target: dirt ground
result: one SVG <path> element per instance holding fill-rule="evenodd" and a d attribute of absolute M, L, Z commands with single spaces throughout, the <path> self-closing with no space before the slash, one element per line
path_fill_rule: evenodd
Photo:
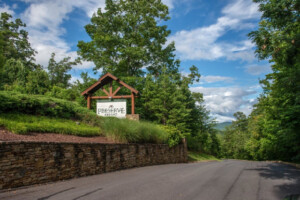
<path fill-rule="evenodd" d="M 46 142 L 57 142 L 78 143 L 117 143 L 105 137 L 100 136 L 94 137 L 82 137 L 70 135 L 57 134 L 53 133 L 32 133 L 24 135 L 15 134 L 8 131 L 2 128 L 0 128 L 0 142 L 3 141 L 25 141 Z"/>

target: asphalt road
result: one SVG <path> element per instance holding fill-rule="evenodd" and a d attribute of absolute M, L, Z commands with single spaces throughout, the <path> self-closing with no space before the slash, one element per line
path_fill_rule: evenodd
<path fill-rule="evenodd" d="M 266 162 L 258 162 L 230 160 L 226 160 L 221 162 L 213 162 L 182 164 L 174 164 L 137 168 L 104 174 L 91 176 L 39 186 L 35 186 L 8 192 L 0 193 L 0 200 L 12 199 L 17 200 L 32 200 L 36 199 L 43 200 L 127 200 L 230 200 L 271 200 L 282 199 L 289 195 L 300 194 L 300 170 L 290 166 L 282 164 Z"/>

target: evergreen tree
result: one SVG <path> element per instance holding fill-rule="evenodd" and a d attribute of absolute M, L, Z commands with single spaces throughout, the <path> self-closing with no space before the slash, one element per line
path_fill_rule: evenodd
<path fill-rule="evenodd" d="M 149 74 L 146 79 L 142 97 L 144 102 L 144 110 L 146 118 L 150 120 L 155 121 L 160 124 L 173 126 L 180 130 L 183 133 L 189 133 L 190 131 L 186 123 L 189 117 L 191 110 L 187 108 L 186 100 L 187 100 L 180 87 L 181 87 L 178 83 L 178 76 L 165 73 L 167 72 L 166 68 L 163 68 L 162 73 L 159 77 L 155 77 Z"/>
<path fill-rule="evenodd" d="M 48 72 L 50 80 L 51 85 L 54 85 L 62 88 L 66 88 L 71 85 L 70 84 L 69 82 L 71 78 L 71 75 L 66 73 L 71 69 L 72 69 L 72 65 L 76 65 L 78 62 L 78 60 L 74 61 L 70 61 L 71 58 L 69 57 L 63 58 L 61 61 L 57 62 L 55 60 L 55 53 L 52 53 L 48 65 Z"/>
<path fill-rule="evenodd" d="M 4 65 L 7 60 L 13 58 L 16 60 L 19 60 L 23 62 L 25 66 L 32 70 L 35 66 L 34 61 L 34 56 L 36 52 L 32 49 L 28 40 L 28 34 L 25 30 L 20 28 L 27 26 L 19 18 L 14 21 L 11 20 L 12 16 L 10 14 L 3 12 L 5 13 L 1 13 L 0 20 L 0 70 Z"/>

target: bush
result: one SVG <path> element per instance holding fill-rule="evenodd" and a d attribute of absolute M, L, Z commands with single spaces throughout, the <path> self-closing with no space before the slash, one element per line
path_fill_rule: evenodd
<path fill-rule="evenodd" d="M 58 119 L 42 116 L 36 116 L 21 114 L 0 114 L 0 126 L 3 126 L 10 131 L 14 133 L 21 134 L 25 134 L 30 132 L 49 133 L 54 133 L 74 135 L 81 136 L 97 136 L 101 135 L 100 127 L 93 127 L 83 123 L 76 124 L 76 122 L 71 120 L 63 119 Z"/>
<path fill-rule="evenodd" d="M 40 115 L 54 117 L 64 118 L 68 119 L 72 118 L 81 119 L 85 115 L 90 115 L 94 117 L 97 117 L 96 113 L 92 112 L 93 111 L 87 109 L 80 106 L 75 102 L 71 102 L 69 101 L 45 96 L 41 95 L 35 95 L 21 94 L 16 92 L 0 91 L 0 113 L 18 113 L 36 115 Z"/>
<path fill-rule="evenodd" d="M 126 119 L 120 119 L 111 117 L 107 117 L 102 119 L 102 123 L 101 127 L 106 136 L 117 141 L 127 142 L 134 143 L 166 143 L 168 139 L 168 135 L 167 132 L 162 129 L 158 126 L 154 124 L 147 122 L 139 122 Z"/>
<path fill-rule="evenodd" d="M 140 143 L 169 143 L 170 146 L 174 146 L 180 142 L 176 132 L 171 132 L 160 126 L 147 122 L 141 122 L 124 119 L 112 118 L 103 118 L 96 115 L 96 113 L 86 108 L 82 107 L 75 102 L 39 95 L 33 95 L 21 94 L 16 92 L 0 91 L 0 114 L 0 125 L 5 127 L 12 132 L 24 134 L 30 132 L 48 132 L 83 136 L 104 135 L 119 142 Z M 75 119 L 80 121 L 81 125 L 76 125 L 75 122 L 68 119 Z"/>

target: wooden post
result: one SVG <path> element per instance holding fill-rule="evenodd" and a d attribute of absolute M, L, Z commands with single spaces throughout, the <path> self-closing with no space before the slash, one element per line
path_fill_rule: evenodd
<path fill-rule="evenodd" d="M 131 94 L 131 101 L 132 99 L 131 105 L 132 103 L 131 108 L 131 114 L 135 114 L 135 104 L 134 99 L 135 97 L 133 91 Z"/>
<path fill-rule="evenodd" d="M 92 95 L 88 94 L 87 99 L 87 108 L 90 109 L 91 109 L 91 96 Z"/>
<path fill-rule="evenodd" d="M 110 83 L 109 94 L 109 96 L 112 97 L 113 95 L 112 89 L 113 91 L 112 84 L 112 80 Z"/>

